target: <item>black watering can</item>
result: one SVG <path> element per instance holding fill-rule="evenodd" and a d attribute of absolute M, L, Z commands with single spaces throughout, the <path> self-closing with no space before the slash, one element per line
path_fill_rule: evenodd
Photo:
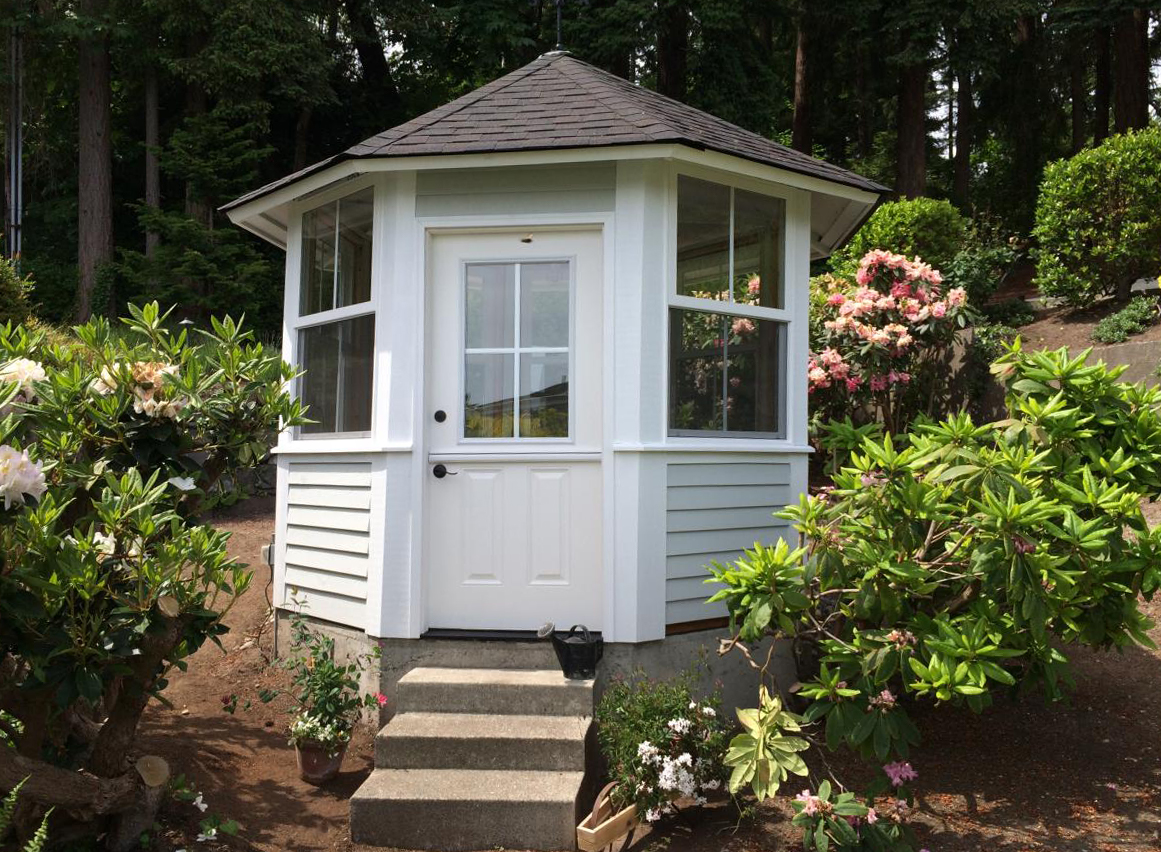
<path fill-rule="evenodd" d="M 594 637 L 585 625 L 575 625 L 566 633 L 556 631 L 553 622 L 547 622 L 538 632 L 539 638 L 550 638 L 561 668 L 566 678 L 573 679 L 588 679 L 594 677 L 597 664 L 603 656 L 603 639 L 598 635 Z"/>

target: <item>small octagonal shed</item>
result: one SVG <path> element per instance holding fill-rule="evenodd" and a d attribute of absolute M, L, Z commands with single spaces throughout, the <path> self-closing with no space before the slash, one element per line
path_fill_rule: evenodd
<path fill-rule="evenodd" d="M 284 355 L 304 371 L 295 388 L 315 422 L 283 435 L 277 448 L 276 601 L 285 607 L 294 593 L 310 615 L 377 637 L 419 638 L 429 631 L 526 631 L 547 622 L 587 624 L 613 643 L 639 643 L 711 623 L 722 611 L 706 604 L 705 565 L 787 532 L 771 513 L 797 498 L 807 481 L 807 335 L 809 263 L 839 246 L 869 215 L 886 188 L 555 52 L 429 113 L 235 201 L 226 208 L 232 221 L 287 250 Z"/>

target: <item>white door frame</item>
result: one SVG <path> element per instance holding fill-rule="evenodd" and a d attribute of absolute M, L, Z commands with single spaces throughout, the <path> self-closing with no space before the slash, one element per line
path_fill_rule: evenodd
<path fill-rule="evenodd" d="M 602 414 L 600 455 L 602 467 L 602 582 L 604 638 L 615 642 L 615 606 L 616 594 L 613 533 L 615 519 L 612 436 L 614 432 L 615 350 L 614 306 L 616 255 L 614 215 L 610 213 L 523 214 L 415 217 L 414 250 L 422 290 L 416 334 L 419 374 L 414 408 L 412 460 L 412 506 L 415 518 L 412 528 L 414 535 L 410 567 L 411 623 L 418 627 L 414 634 L 416 638 L 429 628 L 427 603 L 429 587 L 426 565 L 426 526 L 425 511 L 429 453 L 427 421 L 429 404 L 427 382 L 428 306 L 433 237 L 443 234 L 469 234 L 551 228 L 555 230 L 600 230 L 602 246 L 602 337 L 605 355 L 602 362 Z"/>

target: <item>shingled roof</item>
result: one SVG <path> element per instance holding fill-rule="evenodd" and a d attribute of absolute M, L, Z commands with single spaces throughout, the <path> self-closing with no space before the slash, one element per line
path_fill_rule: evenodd
<path fill-rule="evenodd" d="M 263 187 L 224 206 L 225 211 L 335 164 L 350 159 L 508 152 L 669 143 L 722 153 L 874 193 L 885 193 L 887 188 L 859 175 L 778 144 L 762 136 L 630 82 L 559 51 L 545 54 L 532 62 L 445 105 L 366 140 L 341 153 Z"/>

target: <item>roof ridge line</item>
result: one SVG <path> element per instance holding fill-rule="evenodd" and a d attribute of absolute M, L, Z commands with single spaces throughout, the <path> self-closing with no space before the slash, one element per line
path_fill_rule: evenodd
<path fill-rule="evenodd" d="M 699 109 L 715 120 L 737 131 L 756 138 L 767 144 L 774 145 L 786 153 L 802 161 L 825 165 L 835 169 L 849 171 L 812 155 L 802 152 L 755 131 L 749 129 L 716 115 Z M 644 93 L 645 97 L 655 97 L 680 108 L 697 110 L 698 108 L 679 100 L 621 77 L 573 56 L 573 60 L 585 65 L 603 76 L 610 78 L 609 82 L 620 85 L 626 85 L 640 91 L 633 92 L 639 96 Z M 680 130 L 674 127 L 667 116 L 655 116 L 655 123 L 663 123 L 671 133 L 680 134 Z M 612 108 L 616 110 L 615 106 L 605 103 Z M 639 123 L 634 122 L 635 126 L 641 127 Z M 617 109 L 617 113 L 627 118 Z"/>
<path fill-rule="evenodd" d="M 382 151 L 420 131 L 444 120 L 494 94 L 502 91 L 544 67 L 549 65 L 566 56 L 566 54 L 551 56 L 543 54 L 534 61 L 458 98 L 444 107 L 464 101 L 456 108 L 429 119 L 426 123 L 417 126 L 376 149 Z M 499 82 L 510 76 L 511 80 L 488 91 L 484 91 L 489 86 Z M 437 108 L 427 113 L 428 117 L 441 111 Z M 537 65 L 539 59 L 547 59 L 543 64 Z"/>
<path fill-rule="evenodd" d="M 638 116 L 628 114 L 621 108 L 626 105 L 621 101 L 611 100 L 601 91 L 597 90 L 581 75 L 575 74 L 568 71 L 563 71 L 567 77 L 624 120 L 643 132 L 647 126 L 638 120 Z M 600 73 L 612 77 L 614 81 L 635 85 L 631 82 L 591 64 L 570 56 L 572 60 Z M 647 124 L 654 124 L 663 123 L 672 135 L 678 131 L 667 121 L 662 122 L 660 116 L 653 116 L 654 120 Z"/>

